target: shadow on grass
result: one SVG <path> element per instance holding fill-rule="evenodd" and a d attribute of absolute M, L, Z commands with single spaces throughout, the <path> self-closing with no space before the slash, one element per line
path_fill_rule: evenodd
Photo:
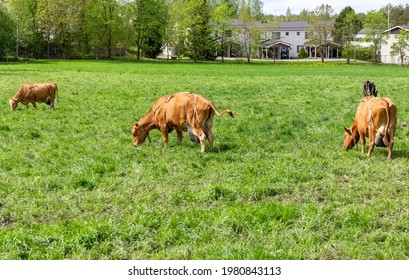
<path fill-rule="evenodd" d="M 392 153 L 392 160 L 398 158 L 409 158 L 409 151 L 401 150 L 393 150 Z"/>

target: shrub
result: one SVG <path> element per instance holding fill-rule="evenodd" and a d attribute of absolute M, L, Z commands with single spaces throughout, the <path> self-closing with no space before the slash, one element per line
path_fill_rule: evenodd
<path fill-rule="evenodd" d="M 303 47 L 302 49 L 301 47 L 299 54 L 298 53 L 298 58 L 307 58 L 308 56 L 308 55 Z"/>

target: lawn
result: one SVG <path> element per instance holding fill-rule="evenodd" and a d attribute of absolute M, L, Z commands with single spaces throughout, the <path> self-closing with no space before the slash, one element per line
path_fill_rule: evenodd
<path fill-rule="evenodd" d="M 26 63 L 0 64 L 0 259 L 409 259 L 409 110 L 407 106 L 409 93 L 409 68 L 381 65 L 335 63 L 269 63 L 255 62 L 249 65 L 236 62 L 219 63 L 96 61 L 30 61 Z M 227 116 L 215 117 L 212 128 L 215 135 L 214 150 L 201 153 L 199 145 L 192 143 L 184 133 L 184 143 L 179 147 L 175 132 L 170 134 L 169 148 L 165 151 L 160 131 L 151 131 L 152 143 L 146 142 L 138 148 L 132 147 L 131 124 L 145 114 L 157 98 L 177 91 L 191 91 L 202 94 L 213 102 L 219 110 L 232 109 L 236 115 L 234 119 Z M 362 95 L 361 84 L 368 79 L 375 82 L 380 95 L 392 98 L 398 108 L 398 123 L 392 160 L 387 161 L 387 148 L 375 148 L 371 158 L 361 156 L 358 147 L 346 152 L 342 149 L 343 127 L 351 124 Z M 37 109 L 20 105 L 18 111 L 10 112 L 8 101 L 23 82 L 52 82 L 59 84 L 58 101 L 53 112 L 44 104 L 38 104 Z"/>

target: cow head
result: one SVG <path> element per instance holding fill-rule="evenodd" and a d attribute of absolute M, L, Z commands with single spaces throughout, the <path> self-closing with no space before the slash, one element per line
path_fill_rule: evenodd
<path fill-rule="evenodd" d="M 145 141 L 146 137 L 148 137 L 148 132 L 138 123 L 136 122 L 132 124 L 132 128 L 133 144 L 136 147 L 140 145 Z"/>
<path fill-rule="evenodd" d="M 20 100 L 21 99 L 16 98 L 13 98 L 9 99 L 9 102 L 11 110 L 13 111 L 17 109 L 17 106 Z"/>
<path fill-rule="evenodd" d="M 344 127 L 345 132 L 344 133 L 344 143 L 343 145 L 345 150 L 348 150 L 354 147 L 359 140 L 359 134 L 358 134 L 356 126 L 352 126 L 348 128 L 346 128 Z"/>

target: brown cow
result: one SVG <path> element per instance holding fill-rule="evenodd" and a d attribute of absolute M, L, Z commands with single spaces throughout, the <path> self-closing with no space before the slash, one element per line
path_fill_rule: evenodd
<path fill-rule="evenodd" d="M 391 99 L 369 96 L 364 98 L 363 98 L 357 109 L 355 118 L 353 123 L 350 128 L 345 128 L 344 139 L 344 149 L 347 150 L 351 149 L 360 139 L 361 145 L 361 151 L 363 155 L 365 152 L 365 137 L 369 137 L 369 143 L 368 158 L 374 149 L 374 145 L 384 147 L 388 147 L 388 159 L 391 159 L 392 151 L 394 143 L 394 137 L 397 121 L 397 108 Z"/>
<path fill-rule="evenodd" d="M 234 118 L 232 110 L 226 110 L 219 113 L 213 104 L 202 96 L 191 92 L 180 92 L 165 96 L 158 99 L 146 115 L 137 122 L 132 124 L 133 146 L 140 146 L 145 140 L 147 136 L 150 142 L 149 131 L 153 129 L 157 129 L 161 131 L 163 137 L 165 149 L 168 145 L 168 133 L 175 129 L 176 131 L 179 145 L 182 143 L 182 132 L 187 130 L 191 140 L 198 143 L 200 142 L 201 152 L 205 152 L 205 140 L 208 139 L 210 144 L 210 148 L 213 149 L 213 142 L 212 125 L 214 114 L 215 113 L 219 116 L 227 113 Z"/>
<path fill-rule="evenodd" d="M 49 104 L 52 111 L 54 108 L 54 102 L 58 89 L 57 85 L 54 83 L 46 83 L 44 84 L 23 84 L 19 89 L 15 96 L 9 100 L 9 105 L 10 103 L 11 110 L 16 110 L 19 101 L 27 107 L 30 102 L 35 109 L 36 107 L 36 102 L 45 102 L 48 106 Z"/>

